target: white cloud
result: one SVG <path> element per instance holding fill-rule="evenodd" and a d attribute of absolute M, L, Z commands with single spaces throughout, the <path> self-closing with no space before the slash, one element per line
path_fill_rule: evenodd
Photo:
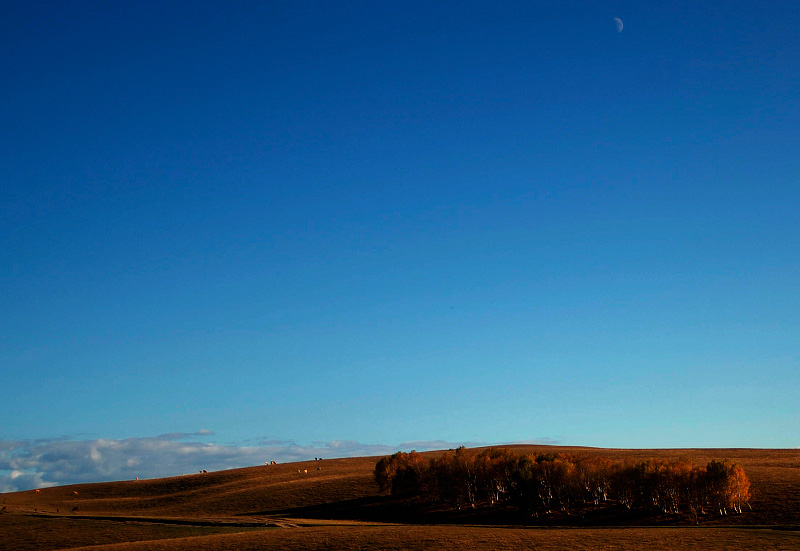
<path fill-rule="evenodd" d="M 34 488 L 41 488 L 53 486 L 57 484 L 43 480 L 41 473 L 30 473 L 18 470 L 13 470 L 8 476 L 0 476 L 0 493 L 10 492 Z"/>
<path fill-rule="evenodd" d="M 441 441 L 408 442 L 393 446 L 378 444 L 365 444 L 354 441 L 338 440 L 301 445 L 291 441 L 262 439 L 248 442 L 249 445 L 208 443 L 196 440 L 214 435 L 209 429 L 191 433 L 169 433 L 154 437 L 120 439 L 73 440 L 64 438 L 21 441 L 0 441 L 0 492 L 11 492 L 67 484 L 145 478 L 156 478 L 195 472 L 203 469 L 218 470 L 257 465 L 273 460 L 281 463 L 307 460 L 317 457 L 328 458 L 387 455 L 398 451 L 446 449 L 464 445 L 486 445 L 478 443 L 456 443 Z"/>

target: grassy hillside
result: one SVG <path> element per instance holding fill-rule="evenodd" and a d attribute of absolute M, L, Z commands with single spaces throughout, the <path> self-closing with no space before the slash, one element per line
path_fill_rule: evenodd
<path fill-rule="evenodd" d="M 460 516 L 421 516 L 402 502 L 379 494 L 371 475 L 378 457 L 362 457 L 254 467 L 160 479 L 74 485 L 0 495 L 0 503 L 8 511 L 0 515 L 0 526 L 6 549 L 65 549 L 81 546 L 161 539 L 170 549 L 201 548 L 188 546 L 240 537 L 236 547 L 271 548 L 262 541 L 266 536 L 280 548 L 302 548 L 302 533 L 312 538 L 305 543 L 311 548 L 321 542 L 350 537 L 355 542 L 368 537 L 385 538 L 383 548 L 414 548 L 405 537 L 413 532 L 385 526 L 387 522 L 435 523 L 441 521 L 469 524 L 504 523 L 501 515 L 467 513 Z M 528 446 L 514 446 L 516 453 L 547 453 L 596 454 L 613 460 L 674 459 L 687 456 L 698 465 L 713 459 L 728 459 L 742 465 L 752 483 L 752 511 L 725 517 L 712 517 L 702 520 L 706 530 L 719 530 L 717 542 L 739 533 L 720 526 L 800 527 L 800 450 L 706 449 L 682 450 L 624 450 Z M 446 548 L 451 537 L 457 541 L 465 526 L 414 527 L 442 540 L 436 544 Z M 514 529 L 485 527 L 487 542 L 500 534 L 519 534 Z M 794 530 L 769 530 L 769 534 L 798 543 Z M 156 548 L 152 541 L 145 547 L 124 543 L 123 548 Z M 485 548 L 502 548 L 500 540 Z M 283 529 L 301 527 L 290 535 Z M 367 521 L 381 521 L 378 526 Z"/>

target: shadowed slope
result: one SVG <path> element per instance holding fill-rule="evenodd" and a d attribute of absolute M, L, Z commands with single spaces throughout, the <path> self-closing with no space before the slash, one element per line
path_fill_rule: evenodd
<path fill-rule="evenodd" d="M 316 527 L 293 530 L 268 530 L 246 533 L 119 544 L 77 548 L 86 551 L 219 551 L 235 549 L 239 551 L 290 551 L 341 550 L 426 551 L 432 549 L 440 551 L 460 551 L 467 548 L 473 551 L 517 551 L 521 549 L 534 549 L 538 551 L 594 551 L 598 549 L 624 549 L 628 551 L 714 551 L 734 549 L 747 549 L 753 551 L 795 551 L 800 545 L 800 534 L 770 530 L 751 530 L 739 528 L 668 528 L 654 529 L 640 528 L 608 529 L 533 529 L 456 526 L 345 526 L 341 527 Z"/>

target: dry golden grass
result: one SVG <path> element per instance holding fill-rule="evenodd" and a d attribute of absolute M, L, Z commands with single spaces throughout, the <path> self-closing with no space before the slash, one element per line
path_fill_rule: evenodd
<path fill-rule="evenodd" d="M 752 511 L 746 514 L 704 518 L 702 527 L 525 528 L 513 527 L 369 524 L 362 519 L 403 520 L 385 500 L 377 497 L 372 472 L 378 457 L 353 458 L 256 467 L 151 480 L 76 485 L 0 495 L 0 502 L 9 512 L 0 514 L 0 548 L 9 551 L 72 549 L 93 545 L 92 549 L 263 549 L 522 549 L 800 549 L 800 450 L 707 449 L 691 450 L 615 450 L 530 446 L 515 446 L 515 452 L 597 454 L 614 460 L 673 459 L 684 456 L 701 465 L 712 459 L 728 459 L 742 464 L 753 487 Z"/>
<path fill-rule="evenodd" d="M 770 530 L 757 530 L 737 528 L 639 528 L 583 529 L 500 528 L 449 526 L 353 526 L 349 527 L 322 527 L 285 530 L 275 529 L 247 533 L 119 544 L 77 549 L 99 551 L 178 551 L 187 550 L 210 551 L 234 550 L 243 551 L 292 551 L 337 550 L 347 551 L 366 550 L 427 550 L 448 551 L 475 550 L 517 551 L 523 549 L 542 551 L 585 551 L 610 550 L 643 551 L 663 550 L 680 551 L 709 551 L 745 549 L 756 551 L 765 550 L 777 550 L 796 551 L 800 546 L 800 534 Z"/>
<path fill-rule="evenodd" d="M 43 516 L 11 514 L 0 515 L 0 549 L 9 550 L 28 550 L 65 549 L 82 546 L 108 544 L 129 541 L 138 541 L 173 538 L 191 538 L 213 534 L 247 530 L 239 527 L 177 525 L 101 520 L 77 518 L 58 518 Z"/>

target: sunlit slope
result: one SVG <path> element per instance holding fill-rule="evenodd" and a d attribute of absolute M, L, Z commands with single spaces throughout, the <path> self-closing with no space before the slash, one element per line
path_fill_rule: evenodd
<path fill-rule="evenodd" d="M 376 518 L 359 508 L 363 504 L 379 502 L 372 472 L 378 457 L 363 457 L 252 467 L 159 479 L 74 485 L 0 495 L 0 502 L 11 512 L 33 512 L 59 515 L 157 517 L 205 519 L 261 517 L 267 515 L 325 517 L 324 506 L 347 504 L 345 508 L 337 507 L 337 518 Z M 599 455 L 617 461 L 638 461 L 650 458 L 671 459 L 687 457 L 700 466 L 712 459 L 727 459 L 742 464 L 752 483 L 752 510 L 742 515 L 731 515 L 720 521 L 736 524 L 800 524 L 800 450 L 708 449 L 666 450 L 626 450 L 529 446 L 512 446 L 517 453 L 563 453 Z"/>
<path fill-rule="evenodd" d="M 79 507 L 75 514 L 120 516 L 217 517 L 268 513 L 355 499 L 376 494 L 377 488 L 372 480 L 372 472 L 377 458 L 354 458 L 252 467 L 150 480 L 138 480 L 65 486 L 3 495 L 2 502 L 10 508 L 50 513 L 72 513 L 74 507 Z"/>

